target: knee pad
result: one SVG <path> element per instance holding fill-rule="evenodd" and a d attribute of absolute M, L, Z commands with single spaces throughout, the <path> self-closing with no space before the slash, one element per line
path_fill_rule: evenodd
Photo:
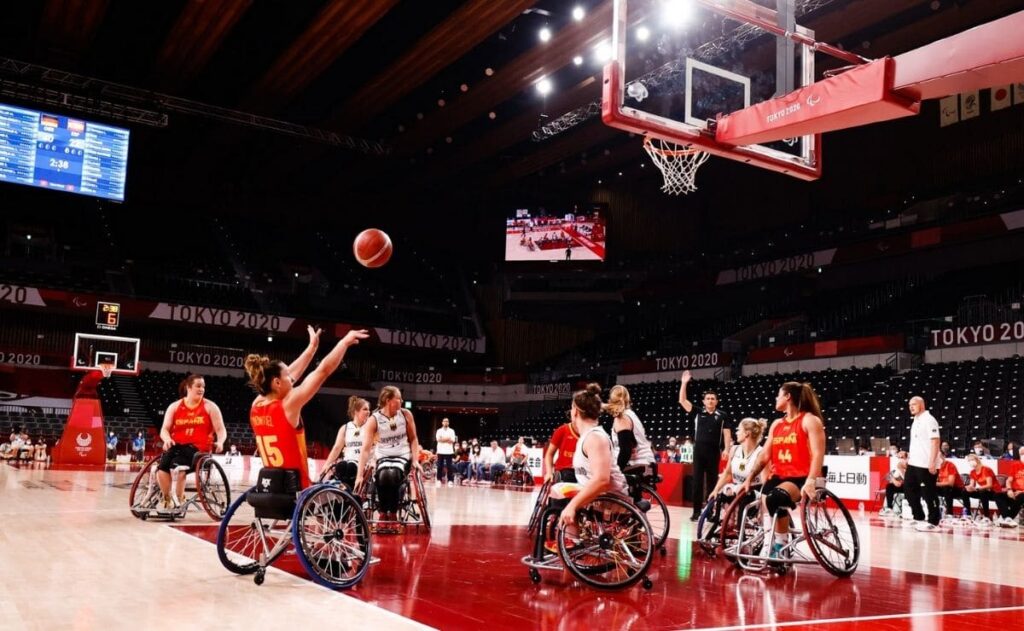
<path fill-rule="evenodd" d="M 770 515 L 775 516 L 781 508 L 794 508 L 795 504 L 792 498 L 786 490 L 776 487 L 767 494 L 765 501 L 766 507 Z"/>
<path fill-rule="evenodd" d="M 397 467 L 387 466 L 378 469 L 376 473 L 376 483 L 378 487 L 391 489 L 396 488 L 401 484 L 405 476 L 403 470 Z"/>

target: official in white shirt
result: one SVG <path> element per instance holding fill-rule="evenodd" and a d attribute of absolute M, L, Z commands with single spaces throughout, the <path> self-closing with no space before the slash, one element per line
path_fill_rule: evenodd
<path fill-rule="evenodd" d="M 904 485 L 905 496 L 911 508 L 916 525 L 916 530 L 923 532 L 933 532 L 938 530 L 939 516 L 938 498 L 936 487 L 940 446 L 940 432 L 937 420 L 927 411 L 924 399 L 918 395 L 909 400 L 909 409 L 913 418 L 910 434 L 910 445 L 908 450 L 907 469 Z M 927 506 L 927 520 L 921 505 L 922 494 Z"/>
<path fill-rule="evenodd" d="M 457 438 L 455 432 L 449 426 L 449 418 L 442 418 L 442 427 L 437 430 L 436 435 L 437 477 L 437 486 L 441 486 L 447 477 L 449 487 L 454 486 L 455 473 L 453 461 L 454 457 L 454 448 Z"/>

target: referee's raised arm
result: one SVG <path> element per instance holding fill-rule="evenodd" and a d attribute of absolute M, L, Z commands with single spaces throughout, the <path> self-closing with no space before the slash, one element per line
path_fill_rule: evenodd
<path fill-rule="evenodd" d="M 679 402 L 688 415 L 693 409 L 693 404 L 687 399 L 687 386 L 691 379 L 691 374 L 689 370 L 682 372 L 679 396 Z"/>

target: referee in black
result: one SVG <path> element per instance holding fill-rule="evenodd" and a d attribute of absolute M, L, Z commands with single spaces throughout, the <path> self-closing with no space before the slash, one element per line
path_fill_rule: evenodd
<path fill-rule="evenodd" d="M 703 392 L 703 409 L 697 410 L 687 397 L 687 386 L 691 379 L 691 373 L 687 370 L 682 373 L 679 401 L 686 413 L 686 420 L 693 423 L 695 440 L 693 462 L 693 483 L 692 494 L 694 506 L 691 521 L 697 521 L 709 493 L 716 484 L 720 459 L 728 452 L 732 445 L 731 420 L 726 413 L 718 409 L 718 395 L 713 391 Z"/>

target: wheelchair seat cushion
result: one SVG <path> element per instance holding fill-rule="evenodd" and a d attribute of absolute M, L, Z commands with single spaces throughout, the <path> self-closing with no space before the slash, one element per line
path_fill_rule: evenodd
<path fill-rule="evenodd" d="M 253 507 L 257 518 L 284 520 L 291 518 L 295 507 L 297 494 L 300 490 L 300 472 L 294 469 L 262 468 L 259 473 L 256 486 L 248 494 L 246 500 L 249 505 Z"/>

